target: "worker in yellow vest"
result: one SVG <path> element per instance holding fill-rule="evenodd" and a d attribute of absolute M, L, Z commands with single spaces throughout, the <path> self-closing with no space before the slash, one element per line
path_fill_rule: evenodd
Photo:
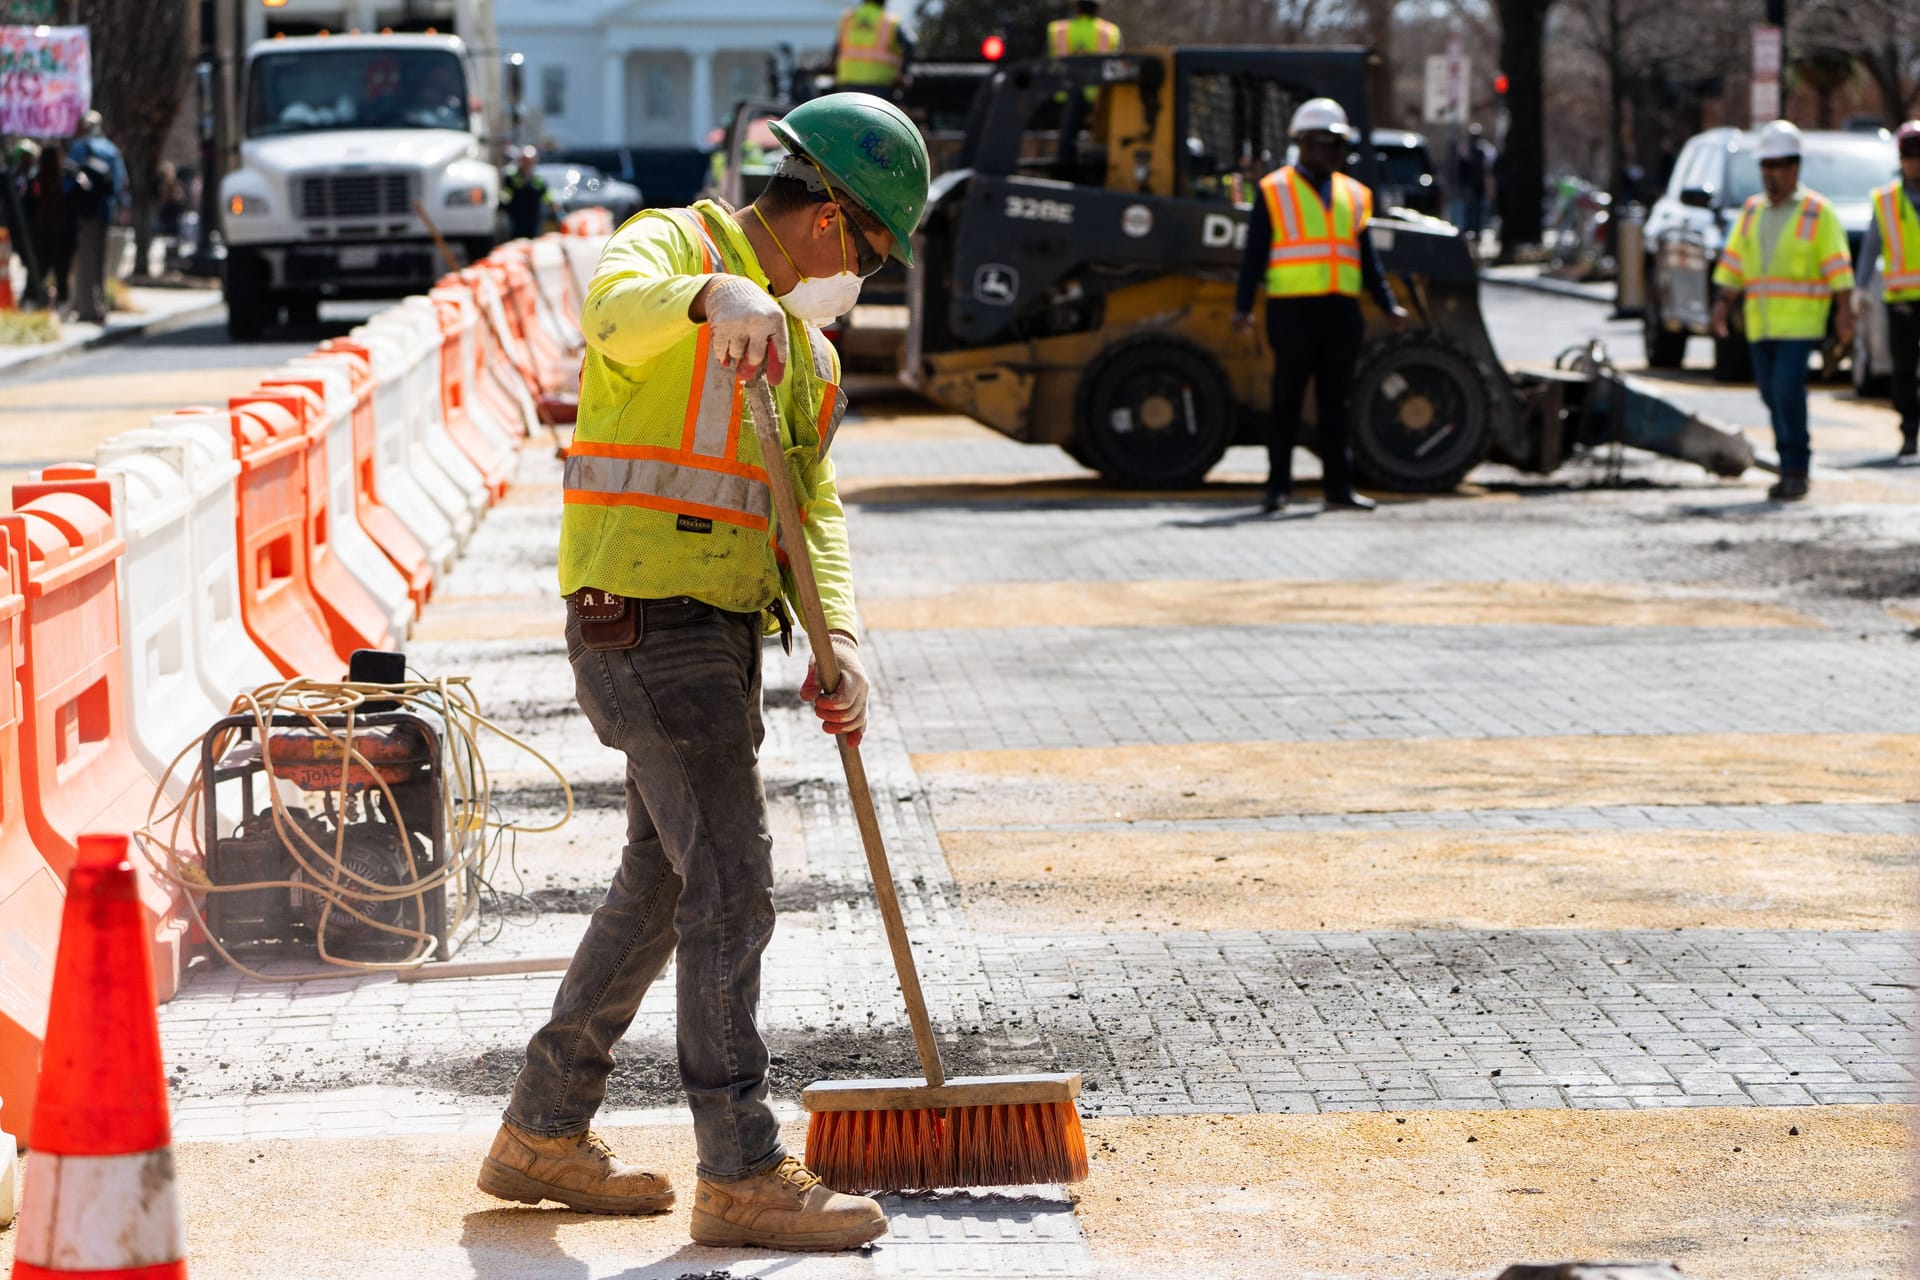
<path fill-rule="evenodd" d="M 1899 419 L 1901 442 L 1897 457 L 1910 460 L 1920 454 L 1920 211 L 1920 119 L 1903 123 L 1896 133 L 1901 177 L 1873 193 L 1874 218 L 1869 222 L 1856 265 L 1857 282 L 1856 299 L 1861 304 L 1876 282 L 1883 280 L 1890 350 L 1891 397 Z"/>
<path fill-rule="evenodd" d="M 1047 26 L 1047 48 L 1050 55 L 1057 57 L 1120 52 L 1122 45 L 1121 29 L 1115 24 L 1100 17 L 1101 0 L 1076 0 L 1074 16 L 1052 21 Z M 1082 90 L 1083 106 L 1093 104 L 1099 92 L 1098 87 L 1090 86 Z M 1080 118 L 1077 114 L 1070 124 L 1077 131 Z M 1056 101 L 1065 101 L 1065 94 L 1056 95 Z"/>
<path fill-rule="evenodd" d="M 675 1202 L 667 1175 L 620 1161 L 591 1130 L 620 1042 L 649 986 L 673 960 L 678 978 L 678 1068 L 692 1111 L 699 1166 L 690 1233 L 699 1244 L 797 1249 L 857 1248 L 888 1226 L 875 1200 L 833 1192 L 784 1149 L 767 1093 L 768 1050 L 757 1027 L 761 956 L 774 929 L 771 841 L 759 772 L 763 635 L 790 632 L 766 467 L 789 469 L 843 682 L 827 696 L 811 670 L 800 690 L 830 732 L 855 737 L 863 730 L 868 686 L 858 645 L 846 527 L 828 451 L 844 409 L 837 358 L 818 327 L 851 310 L 863 282 L 891 257 L 911 265 L 909 239 L 926 205 L 929 165 L 923 138 L 900 109 L 870 94 L 834 93 L 800 105 L 770 127 L 787 153 L 761 196 L 740 211 L 712 202 L 641 213 L 603 248 L 583 307 L 584 355 L 578 421 L 565 463 L 558 570 L 569 613 L 564 636 L 579 703 L 600 741 L 623 753 L 627 839 L 616 874 L 560 984 L 550 1020 L 534 1036 L 478 1182 L 483 1191 L 514 1202 L 555 1201 L 585 1212 L 662 1213 Z M 762 371 L 775 387 L 785 456 L 763 457 L 741 383 Z"/>
<path fill-rule="evenodd" d="M 844 12 L 839 23 L 835 54 L 835 77 L 838 87 L 889 95 L 898 85 L 911 51 L 911 45 L 898 16 L 888 12 L 884 0 L 862 0 Z"/>
<path fill-rule="evenodd" d="M 1049 53 L 1055 57 L 1120 52 L 1122 45 L 1120 27 L 1099 17 L 1102 0 L 1076 0 L 1074 16 L 1048 23 L 1047 42 Z"/>
<path fill-rule="evenodd" d="M 1761 130 L 1755 147 L 1763 191 L 1747 200 L 1720 255 L 1712 279 L 1719 292 L 1712 315 L 1712 331 L 1723 339 L 1730 337 L 1733 300 L 1744 297 L 1743 319 L 1757 387 L 1772 419 L 1781 477 L 1768 493 L 1774 501 L 1795 501 L 1807 496 L 1811 451 L 1807 420 L 1808 360 L 1825 340 L 1830 314 L 1839 343 L 1851 345 L 1854 321 L 1851 302 L 1854 279 L 1847 236 L 1831 203 L 1799 185 L 1802 136 L 1792 123 L 1778 119 Z"/>
<path fill-rule="evenodd" d="M 1307 383 L 1314 383 L 1325 506 L 1371 511 L 1377 504 L 1353 490 L 1348 405 L 1354 367 L 1365 332 L 1359 296 L 1366 291 L 1398 333 L 1407 322 L 1368 234 L 1373 198 L 1370 189 L 1341 172 L 1356 134 L 1341 106 L 1330 98 L 1305 101 L 1292 116 L 1290 130 L 1299 158 L 1262 178 L 1253 206 L 1236 294 L 1234 328 L 1246 335 L 1253 335 L 1252 301 L 1263 283 L 1267 294 L 1266 329 L 1274 361 L 1269 439 L 1269 473 L 1261 508 L 1269 514 L 1284 509 L 1292 498 L 1292 460 Z"/>

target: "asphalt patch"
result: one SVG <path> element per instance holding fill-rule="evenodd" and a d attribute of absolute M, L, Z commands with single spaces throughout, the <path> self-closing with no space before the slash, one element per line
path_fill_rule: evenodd
<path fill-rule="evenodd" d="M 923 1073 L 910 1031 L 901 1028 L 878 1031 L 847 1029 L 769 1036 L 771 1097 L 777 1101 L 797 1101 L 801 1089 L 818 1080 L 920 1077 Z M 985 1034 L 945 1035 L 939 1047 L 948 1077 L 1010 1074 L 1073 1069 L 1083 1060 L 1076 1047 L 1055 1046 Z M 615 1051 L 615 1066 L 607 1084 L 606 1106 L 640 1108 L 681 1105 L 685 1098 L 678 1071 L 676 1045 L 669 1039 L 624 1040 Z M 505 1099 L 524 1062 L 524 1050 L 517 1047 L 489 1049 L 472 1058 L 441 1059 L 398 1066 L 393 1081 L 473 1098 Z"/>

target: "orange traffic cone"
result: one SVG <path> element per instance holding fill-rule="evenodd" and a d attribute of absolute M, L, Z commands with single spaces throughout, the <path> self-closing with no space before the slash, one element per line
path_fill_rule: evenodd
<path fill-rule="evenodd" d="M 176 1194 L 168 1109 L 143 912 L 125 836 L 82 835 L 69 878 L 34 1120 L 34 1150 L 27 1159 L 13 1273 L 16 1280 L 122 1277 L 126 1280 L 185 1280 L 184 1225 Z"/>

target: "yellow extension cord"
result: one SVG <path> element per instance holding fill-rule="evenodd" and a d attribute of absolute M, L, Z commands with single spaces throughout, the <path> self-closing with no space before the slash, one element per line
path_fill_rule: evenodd
<path fill-rule="evenodd" d="M 483 715 L 466 676 L 396 684 L 358 684 L 297 678 L 237 696 L 228 714 L 252 714 L 275 831 L 306 878 L 213 885 L 203 868 L 203 768 L 196 762 L 181 800 L 167 805 L 167 787 L 188 757 L 200 757 L 204 737 L 184 748 L 169 765 L 135 841 L 160 877 L 184 889 L 189 912 L 217 954 L 234 969 L 265 982 L 295 982 L 339 976 L 339 971 L 399 971 L 424 965 L 437 945 L 432 934 L 371 919 L 361 908 L 410 898 L 416 903 L 416 921 L 425 924 L 424 894 L 443 885 L 447 892 L 446 920 L 463 920 L 470 907 L 464 886 L 468 869 L 484 885 L 489 855 L 499 835 L 548 833 L 566 824 L 573 814 L 573 793 L 563 773 L 548 757 Z M 379 884 L 344 866 L 350 766 L 363 766 L 378 786 L 409 866 L 414 852 L 392 792 L 377 768 L 354 748 L 355 720 L 367 700 L 393 703 L 444 724 L 439 761 L 439 800 L 448 860 L 435 874 L 400 885 Z M 321 959 L 334 968 L 292 973 L 265 973 L 241 963 L 208 930 L 196 896 L 211 893 L 278 889 L 311 893 L 323 900 L 316 936 Z M 292 818 L 272 767 L 270 744 L 271 718 L 276 715 L 299 715 L 328 737 L 343 756 L 333 847 L 326 848 Z M 559 781 L 567 801 L 559 821 L 538 827 L 500 821 L 491 814 L 491 784 L 477 738 L 489 732 L 536 759 Z M 407 958 L 381 962 L 357 961 L 328 953 L 326 924 L 336 910 L 379 932 L 413 940 L 413 952 Z M 212 759 L 220 760 L 236 731 L 228 729 L 214 745 Z M 340 728 L 325 723 L 326 717 L 345 718 Z"/>

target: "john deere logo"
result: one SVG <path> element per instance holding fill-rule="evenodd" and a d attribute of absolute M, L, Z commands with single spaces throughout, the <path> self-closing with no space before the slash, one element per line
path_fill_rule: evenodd
<path fill-rule="evenodd" d="M 891 149 L 886 138 L 876 130 L 868 130 L 857 143 L 857 149 L 878 167 L 884 169 L 891 169 Z"/>

